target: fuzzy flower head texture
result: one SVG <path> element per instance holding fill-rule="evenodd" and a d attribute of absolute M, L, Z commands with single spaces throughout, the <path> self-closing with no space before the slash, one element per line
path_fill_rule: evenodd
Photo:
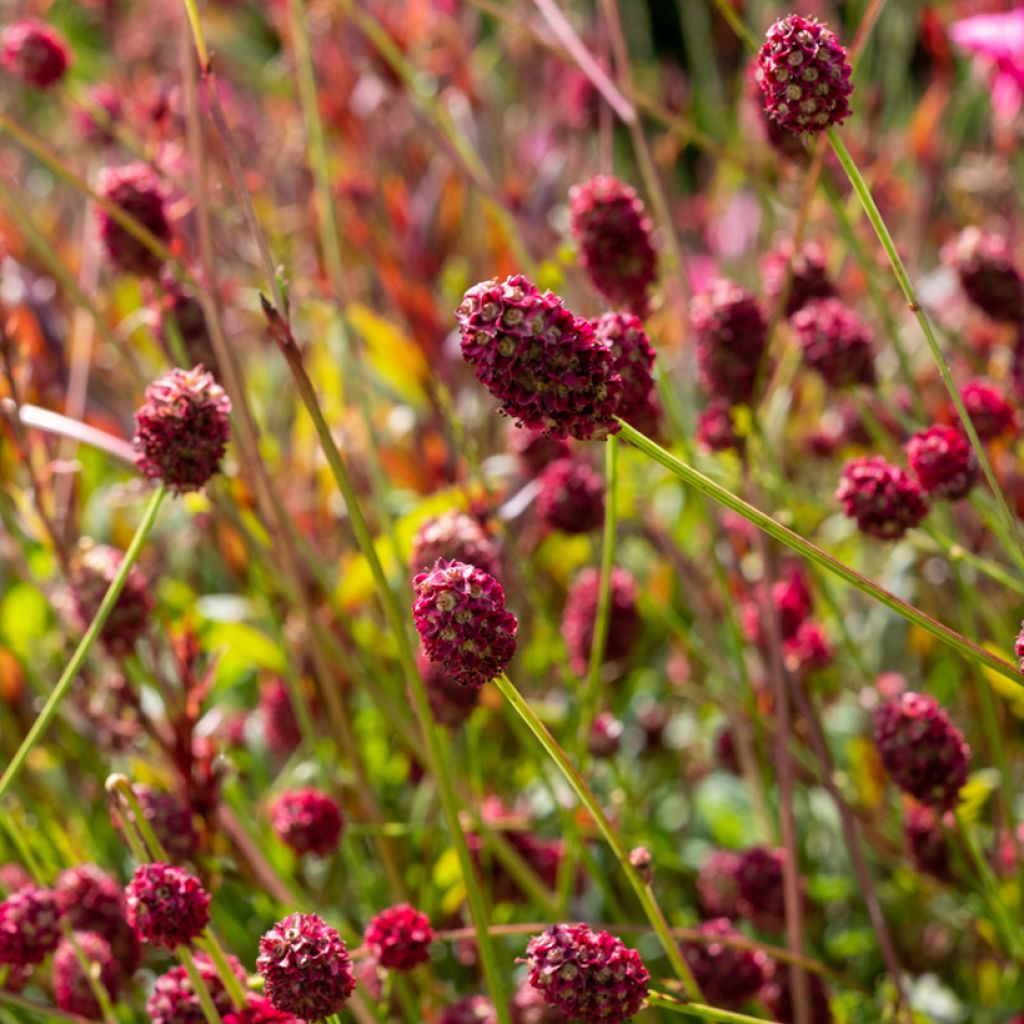
<path fill-rule="evenodd" d="M 60 927 L 61 911 L 56 894 L 51 890 L 28 884 L 9 895 L 0 905 L 0 964 L 15 967 L 29 966 L 40 963 L 57 945 L 61 935 Z"/>
<path fill-rule="evenodd" d="M 945 244 L 941 252 L 944 262 L 954 270 L 965 293 L 972 303 L 992 319 L 1013 323 L 1019 322 L 1024 313 L 1024 278 L 1015 261 L 1013 251 L 1008 239 L 1002 235 L 970 225 Z"/>
<path fill-rule="evenodd" d="M 370 920 L 364 934 L 364 942 L 382 967 L 402 971 L 408 971 L 429 959 L 429 948 L 434 936 L 428 917 L 407 904 L 399 904 L 382 911 Z"/>
<path fill-rule="evenodd" d="M 246 1008 L 239 1010 L 234 1009 L 223 1017 L 223 1024 L 303 1024 L 292 1014 L 276 1009 L 269 1000 L 254 993 L 249 993 Z"/>
<path fill-rule="evenodd" d="M 536 510 L 539 519 L 548 527 L 572 534 L 587 533 L 600 527 L 604 519 L 605 503 L 605 488 L 603 479 L 587 463 L 567 457 L 549 464 L 538 478 L 539 489 L 536 500 Z"/>
<path fill-rule="evenodd" d="M 771 25 L 759 55 L 760 81 L 767 113 L 781 127 L 796 134 L 823 132 L 831 126 L 841 124 L 850 114 L 849 97 L 853 90 L 850 78 L 852 71 L 846 51 L 829 28 L 812 18 L 791 15 Z"/>
<path fill-rule="evenodd" d="M 311 854 L 323 857 L 335 852 L 343 830 L 343 819 L 337 801 L 329 795 L 319 790 L 310 787 L 281 793 L 272 803 L 270 811 L 271 822 L 275 832 L 282 841 L 300 855 Z"/>
<path fill-rule="evenodd" d="M 876 379 L 873 355 L 873 343 L 872 332 L 856 313 L 837 298 L 825 298 L 809 302 L 791 317 L 790 322 L 797 340 L 802 349 L 804 363 L 819 374 L 830 388 L 843 388 L 859 384 L 872 385 Z"/>
<path fill-rule="evenodd" d="M 450 562 L 440 559 L 429 572 L 420 573 L 413 580 L 415 599 L 412 607 L 415 624 L 421 640 L 423 653 L 431 661 L 441 664 L 460 685 L 479 687 L 503 673 L 515 653 L 518 624 L 515 616 L 506 609 L 503 589 L 498 581 L 479 568 L 459 562 Z"/>
<path fill-rule="evenodd" d="M 956 806 L 960 790 L 966 784 L 970 751 L 961 733 L 951 721 L 946 711 L 930 696 L 906 691 L 898 697 L 882 704 L 875 711 L 873 721 L 874 741 L 883 765 L 898 788 L 934 810 L 945 811 Z"/>
<path fill-rule="evenodd" d="M 418 528 L 413 540 L 410 561 L 410 568 L 413 573 L 429 570 L 439 559 L 463 562 L 477 567 L 493 576 L 499 575 L 501 570 L 498 543 L 474 517 L 457 509 L 452 509 L 438 516 L 424 520 Z"/>
<path fill-rule="evenodd" d="M 762 281 L 765 293 L 774 305 L 782 295 L 788 278 L 790 284 L 783 312 L 789 317 L 814 299 L 827 298 L 835 296 L 835 289 L 828 275 L 824 250 L 814 241 L 803 242 L 795 251 L 791 241 L 787 239 L 781 242 L 761 259 Z"/>
<path fill-rule="evenodd" d="M 609 312 L 591 321 L 597 341 L 608 348 L 613 358 L 613 369 L 622 379 L 622 389 L 618 400 L 617 415 L 631 423 L 646 423 L 657 420 L 658 412 L 653 394 L 655 386 L 653 372 L 656 357 L 654 349 L 640 319 L 634 315 L 617 312 Z"/>
<path fill-rule="evenodd" d="M 201 490 L 213 475 L 219 471 L 229 435 L 230 401 L 223 389 L 202 366 L 198 365 L 191 370 L 173 369 L 152 382 L 146 389 L 146 400 L 136 413 L 136 427 L 133 439 L 137 467 L 147 478 L 160 480 L 175 494 Z"/>
<path fill-rule="evenodd" d="M 1018 418 L 1015 408 L 1002 389 L 997 385 L 989 381 L 978 379 L 966 382 L 960 390 L 962 401 L 980 440 L 985 442 L 1016 433 L 1018 429 Z M 951 409 L 951 416 L 956 418 L 956 411 Z"/>
<path fill-rule="evenodd" d="M 881 456 L 863 456 L 850 461 L 845 465 L 835 496 L 847 516 L 856 520 L 860 532 L 884 540 L 896 540 L 902 537 L 907 529 L 917 526 L 927 513 L 927 506 L 920 484 L 903 469 L 889 463 Z"/>
<path fill-rule="evenodd" d="M 649 974 L 637 952 L 606 931 L 594 931 L 585 924 L 571 925 L 554 925 L 530 940 L 526 952 L 529 983 L 542 992 L 547 1002 L 562 1010 L 569 1019 L 589 1024 L 620 1024 L 637 1014 L 647 997 Z"/>
<path fill-rule="evenodd" d="M 739 949 L 728 945 L 722 940 L 741 939 L 741 935 L 731 925 L 727 918 L 717 918 L 703 923 L 699 929 L 703 940 L 683 943 L 681 950 L 705 999 L 714 1006 L 729 1010 L 739 1009 L 759 991 L 765 979 L 766 956 L 763 952 Z"/>
<path fill-rule="evenodd" d="M 275 924 L 260 940 L 256 968 L 264 980 L 264 994 L 276 1008 L 310 1022 L 316 1022 L 342 1010 L 356 985 L 346 946 L 340 936 L 317 915 L 294 913 Z"/>
<path fill-rule="evenodd" d="M 769 931 L 781 931 L 785 922 L 785 909 L 783 895 L 784 851 L 755 845 L 743 851 L 739 856 L 735 869 L 735 876 L 737 887 L 737 909 L 740 916 L 752 922 L 756 927 Z"/>
<path fill-rule="evenodd" d="M 59 1009 L 91 1018 L 99 1018 L 101 1013 L 100 1007 L 89 980 L 78 959 L 74 944 L 67 938 L 63 938 L 53 957 L 52 982 L 55 1003 Z M 75 932 L 74 940 L 85 959 L 98 974 L 98 980 L 111 998 L 115 997 L 118 985 L 119 969 L 107 940 L 94 932 Z"/>
<path fill-rule="evenodd" d="M 70 63 L 70 53 L 66 43 L 58 32 L 44 23 L 34 19 L 26 19 L 8 25 L 3 32 L 1 41 L 3 66 L 8 72 L 28 86 L 43 89 L 53 86 L 63 78 Z"/>
<path fill-rule="evenodd" d="M 196 853 L 199 846 L 199 837 L 194 826 L 191 810 L 174 795 L 142 784 L 135 784 L 132 788 L 146 821 L 151 827 L 167 853 L 173 860 L 190 860 Z M 119 816 L 115 815 L 114 822 L 117 827 L 122 827 Z M 134 820 L 133 811 L 127 810 L 127 816 L 130 821 Z"/>
<path fill-rule="evenodd" d="M 561 632 L 566 645 L 572 670 L 581 676 L 586 672 L 596 623 L 600 586 L 600 574 L 597 569 L 589 568 L 581 572 L 568 593 L 562 619 Z M 637 582 L 627 570 L 617 566 L 612 568 L 610 584 L 610 614 L 607 640 L 602 659 L 602 663 L 615 662 L 625 659 L 631 652 L 641 630 L 641 621 L 637 605 Z"/>
<path fill-rule="evenodd" d="M 657 276 L 657 255 L 653 242 L 653 229 L 642 202 L 632 187 L 609 175 L 599 175 L 570 190 L 571 231 L 579 248 L 580 260 L 596 291 L 612 305 L 620 306 L 639 317 L 647 316 L 648 294 Z"/>
<path fill-rule="evenodd" d="M 96 933 L 109 942 L 120 971 L 126 975 L 131 975 L 138 965 L 141 955 L 138 939 L 127 920 L 124 889 L 115 879 L 94 865 L 86 863 L 64 870 L 57 878 L 54 887 L 60 908 L 67 923 L 76 931 Z"/>
<path fill-rule="evenodd" d="M 137 162 L 128 165 L 107 167 L 101 174 L 98 189 L 101 196 L 118 207 L 142 226 L 158 241 L 166 245 L 171 239 L 172 229 L 167 214 L 164 190 L 159 178 L 148 164 Z M 112 215 L 108 209 L 100 207 L 98 211 L 100 237 L 110 261 L 117 270 L 143 277 L 157 277 L 163 264 L 162 259 Z"/>
<path fill-rule="evenodd" d="M 157 862 L 139 866 L 125 891 L 128 921 L 135 929 L 140 939 L 153 945 L 171 950 L 181 945 L 186 945 L 201 934 L 210 920 L 209 906 L 210 896 L 196 877 L 184 869 L 163 863 Z"/>
<path fill-rule="evenodd" d="M 574 437 L 581 440 L 602 439 L 619 429 L 613 418 L 623 385 L 610 350 L 596 339 L 591 322 L 576 317 L 555 294 L 540 291 L 525 277 L 517 274 L 502 281 L 489 280 L 469 288 L 455 314 L 461 330 L 461 348 L 464 359 L 472 366 L 478 379 L 501 403 L 502 411 L 527 428 L 544 431 L 556 437 Z"/>
<path fill-rule="evenodd" d="M 944 498 L 957 501 L 967 495 L 978 477 L 979 469 L 977 458 L 970 442 L 960 430 L 949 426 L 935 425 L 913 435 L 907 443 L 906 449 L 909 465 L 923 488 L 932 499 Z"/>
<path fill-rule="evenodd" d="M 176 965 L 157 978 L 146 1004 L 146 1011 L 152 1024 L 207 1024 L 207 1020 L 196 992 L 183 965 Z M 222 1018 L 232 1009 L 233 1003 L 215 965 L 206 954 L 194 953 L 196 967 L 209 992 L 215 1007 Z M 227 955 L 229 969 L 244 987 L 246 976 L 239 961 L 233 955 Z"/>

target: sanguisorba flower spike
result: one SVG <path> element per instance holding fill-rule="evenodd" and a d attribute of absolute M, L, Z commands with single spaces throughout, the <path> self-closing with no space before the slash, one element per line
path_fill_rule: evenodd
<path fill-rule="evenodd" d="M 156 946 L 171 949 L 187 944 L 200 935 L 210 920 L 209 907 L 210 897 L 197 878 L 184 869 L 163 863 L 157 863 L 139 865 L 125 892 L 128 921 L 135 929 L 140 939 Z"/>

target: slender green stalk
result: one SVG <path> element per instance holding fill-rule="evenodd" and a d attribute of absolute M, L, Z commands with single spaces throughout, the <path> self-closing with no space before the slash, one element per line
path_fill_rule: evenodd
<path fill-rule="evenodd" d="M 195 961 L 189 948 L 185 946 L 179 946 L 176 950 L 177 957 L 181 960 L 194 990 L 199 1000 L 207 1024 L 222 1024 L 222 1018 L 214 1003 L 205 981 L 196 966 Z"/>
<path fill-rule="evenodd" d="M 123 589 L 129 574 L 155 521 L 160 506 L 166 494 L 165 486 L 161 483 L 153 494 L 132 540 L 120 563 L 117 573 L 79 644 L 29 732 L 0 778 L 0 800 L 4 796 L 23 767 L 28 756 L 48 727 L 107 621 Z"/>
<path fill-rule="evenodd" d="M 91 1019 L 80 1015 L 60 1010 L 37 1002 L 0 987 L 0 1004 L 5 1004 L 31 1014 L 31 1020 L 44 1020 L 49 1019 L 67 1022 L 71 1024 L 95 1024 Z M 22 1021 L 22 1017 L 7 1016 L 8 1021 Z"/>
<path fill-rule="evenodd" d="M 833 127 L 826 132 L 830 143 L 864 209 L 877 237 L 887 256 L 910 310 L 915 314 L 937 368 L 956 409 L 963 427 L 969 437 L 987 481 L 999 506 L 1000 512 L 1018 549 L 1024 549 L 1024 544 L 1016 520 L 1007 503 L 983 445 L 961 397 L 928 315 L 921 304 L 899 253 L 866 182 L 840 136 Z"/>
<path fill-rule="evenodd" d="M 630 862 L 628 852 L 591 790 L 533 709 L 518 691 L 507 675 L 502 674 L 494 681 L 504 697 L 538 740 L 592 818 L 617 859 L 637 897 L 675 972 L 691 997 L 700 998 L 700 992 L 693 975 L 682 956 L 665 917 L 649 886 L 645 884 Z"/>
<path fill-rule="evenodd" d="M 183 0 L 196 49 L 201 71 L 204 75 L 208 71 L 210 63 L 209 54 L 206 44 L 198 11 L 195 0 Z"/>
<path fill-rule="evenodd" d="M 648 996 L 647 1005 L 653 1007 L 703 1020 L 722 1022 L 726 1024 L 773 1024 L 773 1022 L 740 1013 L 718 1009 L 704 1004 L 688 1002 L 683 1002 L 665 994 L 652 992 Z"/>
<path fill-rule="evenodd" d="M 838 559 L 775 520 L 673 455 L 620 419 L 622 438 L 673 473 L 685 483 L 740 515 L 759 529 L 820 567 L 837 576 L 907 620 L 966 656 L 992 669 L 1024 689 L 1021 675 L 1017 667 L 990 652 L 872 581 Z"/>

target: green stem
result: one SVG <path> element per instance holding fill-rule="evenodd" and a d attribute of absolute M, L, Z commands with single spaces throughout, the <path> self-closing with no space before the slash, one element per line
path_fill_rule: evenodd
<path fill-rule="evenodd" d="M 189 948 L 185 946 L 179 946 L 176 950 L 176 954 L 181 961 L 199 1001 L 207 1024 L 223 1024 L 221 1016 L 215 1005 L 205 981 L 196 966 L 195 961 Z"/>
<path fill-rule="evenodd" d="M 864 209 L 877 237 L 885 252 L 909 307 L 917 319 L 944 384 L 955 406 L 962 425 L 969 437 L 987 481 L 1000 508 L 1000 512 L 1020 552 L 1024 547 L 1017 523 L 1006 501 L 985 450 L 964 404 L 929 318 L 921 304 L 893 240 L 869 189 L 860 171 L 841 138 L 833 127 L 826 132 L 830 143 Z"/>
<path fill-rule="evenodd" d="M 0 778 L 0 800 L 4 796 L 23 767 L 28 756 L 49 726 L 96 640 L 102 631 L 124 587 L 130 572 L 154 523 L 162 501 L 166 494 L 166 487 L 161 483 L 152 496 L 131 542 L 121 561 L 119 568 L 89 626 L 31 729 Z"/>
<path fill-rule="evenodd" d="M 660 993 L 650 992 L 646 1005 L 704 1020 L 723 1022 L 727 1024 L 772 1024 L 772 1022 L 740 1013 L 718 1009 L 704 1004 L 684 1002 Z"/>
<path fill-rule="evenodd" d="M 1024 688 L 1021 675 L 1017 667 L 990 652 L 872 581 L 838 559 L 775 520 L 673 455 L 622 420 L 620 436 L 687 484 L 738 514 L 762 531 L 815 564 L 835 575 L 961 653 L 1012 681 L 1016 686 Z"/>
<path fill-rule="evenodd" d="M 599 830 L 613 852 L 636 895 L 674 970 L 690 996 L 700 998 L 699 988 L 672 935 L 667 921 L 649 886 L 645 884 L 629 861 L 629 854 L 591 790 L 533 709 L 518 691 L 507 675 L 503 674 L 494 681 L 504 697 L 534 735 L 592 817 Z"/>

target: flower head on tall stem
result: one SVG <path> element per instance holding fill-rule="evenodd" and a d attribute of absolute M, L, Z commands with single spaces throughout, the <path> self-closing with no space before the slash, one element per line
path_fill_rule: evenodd
<path fill-rule="evenodd" d="M 110 946 L 106 939 L 93 932 L 74 932 L 74 941 L 68 938 L 62 939 L 54 955 L 52 971 L 52 983 L 55 1003 L 59 1009 L 87 1017 L 98 1018 L 101 1013 L 100 1005 L 87 976 L 79 960 L 75 945 L 95 973 L 100 984 L 112 999 L 116 994 L 120 972 Z"/>
<path fill-rule="evenodd" d="M 27 85 L 41 89 L 49 88 L 59 82 L 64 76 L 70 64 L 70 52 L 64 39 L 56 30 L 42 22 L 34 19 L 25 19 L 9 25 L 4 29 L 0 43 L 3 67 L 12 75 Z"/>
<path fill-rule="evenodd" d="M 198 995 L 183 965 L 176 965 L 156 978 L 152 991 L 146 1002 L 146 1011 L 152 1024 L 208 1024 Z M 229 993 L 222 980 L 215 964 L 205 953 L 195 953 L 194 958 L 195 967 L 211 996 L 214 1006 L 222 1018 L 231 1010 L 233 1004 Z M 229 955 L 227 959 L 229 969 L 242 985 L 246 980 L 246 975 L 236 957 Z"/>
<path fill-rule="evenodd" d="M 143 941 L 170 950 L 189 943 L 201 934 L 210 920 L 209 907 L 210 897 L 197 878 L 184 869 L 163 863 L 157 862 L 139 866 L 125 891 L 128 921 Z"/>
<path fill-rule="evenodd" d="M 138 162 L 127 165 L 107 167 L 101 174 L 98 187 L 99 194 L 136 220 L 158 241 L 165 244 L 171 239 L 172 229 L 167 213 L 165 193 L 159 178 L 148 164 Z M 116 269 L 142 277 L 157 277 L 163 265 L 163 259 L 113 216 L 108 209 L 101 207 L 98 211 L 100 236 L 109 259 Z"/>
<path fill-rule="evenodd" d="M 60 925 L 62 914 L 56 894 L 52 890 L 28 884 L 12 893 L 0 904 L 0 964 L 16 967 L 28 966 L 40 963 L 57 945 L 61 936 Z"/>
<path fill-rule="evenodd" d="M 364 941 L 381 967 L 402 971 L 408 971 L 429 959 L 429 948 L 434 936 L 428 917 L 407 904 L 400 904 L 381 911 L 371 919 L 364 933 Z"/>
<path fill-rule="evenodd" d="M 896 540 L 902 537 L 908 528 L 916 527 L 927 513 L 927 504 L 920 486 L 905 470 L 889 463 L 881 456 L 864 456 L 852 460 L 844 467 L 835 498 L 842 506 L 846 515 L 856 520 L 860 532 L 885 540 Z"/>
<path fill-rule="evenodd" d="M 343 831 L 344 822 L 337 801 L 328 794 L 311 787 L 282 792 L 271 805 L 270 812 L 272 826 L 280 839 L 299 854 L 312 854 L 318 856 L 328 856 L 336 850 Z"/>

